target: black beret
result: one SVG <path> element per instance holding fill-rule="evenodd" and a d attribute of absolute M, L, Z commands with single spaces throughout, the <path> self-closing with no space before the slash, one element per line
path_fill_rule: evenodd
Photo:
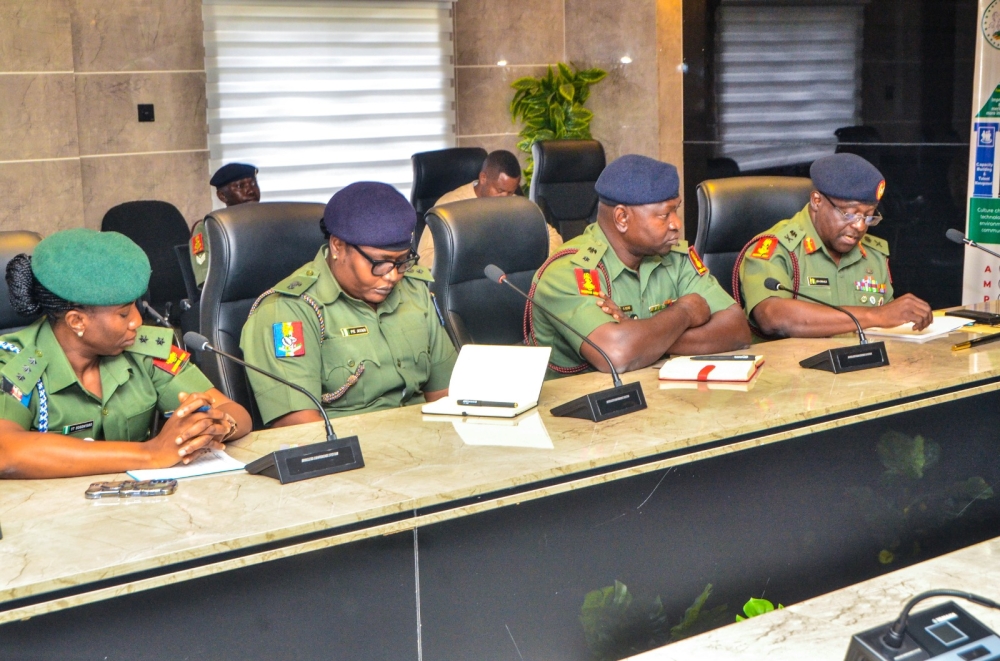
<path fill-rule="evenodd" d="M 680 180 L 675 166 L 642 155 L 625 155 L 615 160 L 604 169 L 595 185 L 595 190 L 603 203 L 607 204 L 641 205 L 657 203 L 678 197 Z"/>
<path fill-rule="evenodd" d="M 329 201 L 324 211 L 324 226 L 331 235 L 351 244 L 394 250 L 401 250 L 411 244 L 416 223 L 416 210 L 398 190 L 388 184 L 377 182 L 356 182 L 338 191 Z"/>
<path fill-rule="evenodd" d="M 230 163 L 223 166 L 215 172 L 210 181 L 210 185 L 218 189 L 230 183 L 246 178 L 254 176 L 258 173 L 258 169 L 254 165 L 239 163 Z"/>
<path fill-rule="evenodd" d="M 862 157 L 852 153 L 839 153 L 816 159 L 810 169 L 810 176 L 816 189 L 825 195 L 843 200 L 877 204 L 881 199 L 885 189 L 885 179 L 878 169 Z"/>

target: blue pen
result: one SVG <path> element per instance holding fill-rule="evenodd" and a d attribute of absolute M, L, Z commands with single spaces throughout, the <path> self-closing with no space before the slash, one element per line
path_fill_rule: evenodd
<path fill-rule="evenodd" d="M 442 313 L 440 309 L 434 293 L 430 291 L 430 295 L 441 326 L 445 328 L 445 321 Z"/>
<path fill-rule="evenodd" d="M 197 409 L 195 412 L 205 412 L 209 410 L 210 406 L 206 405 Z M 174 411 L 168 411 L 163 414 L 165 418 L 170 418 L 174 413 Z"/>

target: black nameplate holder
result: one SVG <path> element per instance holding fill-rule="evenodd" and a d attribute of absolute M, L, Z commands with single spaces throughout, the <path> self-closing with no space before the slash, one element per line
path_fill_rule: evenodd
<path fill-rule="evenodd" d="M 884 342 L 872 343 L 829 349 L 799 362 L 802 368 L 825 370 L 835 373 L 841 373 L 873 368 L 888 366 L 889 362 Z"/>
<path fill-rule="evenodd" d="M 586 395 L 551 409 L 551 415 L 558 417 L 572 417 L 586 419 L 597 422 L 645 409 L 647 405 L 640 383 L 635 382 L 610 389 Z"/>
<path fill-rule="evenodd" d="M 262 475 L 273 478 L 284 484 L 361 468 L 365 466 L 357 435 L 330 441 L 279 450 L 264 456 L 246 465 L 245 470 L 250 473 Z"/>

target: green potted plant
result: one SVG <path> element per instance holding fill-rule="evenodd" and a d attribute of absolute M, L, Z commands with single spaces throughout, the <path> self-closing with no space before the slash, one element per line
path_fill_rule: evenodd
<path fill-rule="evenodd" d="M 589 127 L 594 114 L 583 106 L 590 95 L 590 87 L 604 79 L 608 72 L 598 68 L 574 70 L 567 64 L 558 63 L 555 71 L 549 65 L 547 74 L 539 78 L 523 77 L 514 81 L 510 86 L 516 91 L 509 108 L 513 122 L 523 122 L 523 127 L 519 133 L 518 149 L 528 154 L 523 174 L 525 192 L 529 189 L 533 171 L 532 145 L 539 140 L 592 139 Z"/>

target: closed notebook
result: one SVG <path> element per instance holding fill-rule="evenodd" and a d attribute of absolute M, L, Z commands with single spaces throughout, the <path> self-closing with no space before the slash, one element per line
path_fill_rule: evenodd
<path fill-rule="evenodd" d="M 732 359 L 732 357 L 720 356 L 713 360 L 707 356 L 697 357 L 686 356 L 672 358 L 664 363 L 659 372 L 659 379 L 675 381 L 703 381 L 746 382 L 752 378 L 764 361 L 764 355 L 749 355 L 744 359 Z"/>

